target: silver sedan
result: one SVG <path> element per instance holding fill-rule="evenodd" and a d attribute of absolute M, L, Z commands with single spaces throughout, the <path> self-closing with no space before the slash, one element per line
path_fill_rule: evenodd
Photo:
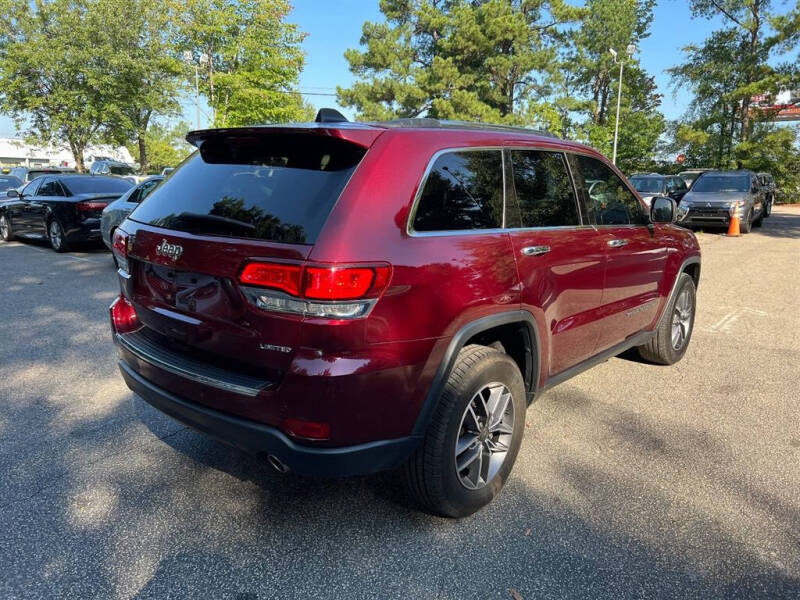
<path fill-rule="evenodd" d="M 115 228 L 132 212 L 147 195 L 152 192 L 155 188 L 165 177 L 160 174 L 150 177 L 128 191 L 118 199 L 110 204 L 103 210 L 101 220 L 101 232 L 103 241 L 108 248 L 111 249 L 111 237 Z"/>

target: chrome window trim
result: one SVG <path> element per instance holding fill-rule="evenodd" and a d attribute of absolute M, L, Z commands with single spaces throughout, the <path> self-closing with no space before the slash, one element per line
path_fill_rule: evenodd
<path fill-rule="evenodd" d="M 563 150 L 530 146 L 502 145 L 504 146 L 472 146 L 447 148 L 436 151 L 432 156 L 428 163 L 418 186 L 406 224 L 406 234 L 410 237 L 447 237 L 469 235 L 489 235 L 516 232 L 529 232 L 561 230 L 598 229 L 590 223 L 585 223 L 578 197 L 577 187 L 567 155 L 568 150 Z M 420 232 L 413 229 L 413 224 L 421 197 L 423 191 L 436 160 L 443 154 L 473 151 L 492 151 L 498 149 L 501 153 L 502 164 L 503 204 L 502 228 L 459 230 L 441 230 L 425 232 Z M 506 155 L 508 150 L 524 150 L 557 153 L 561 155 L 573 188 L 574 200 L 577 206 L 580 223 L 576 225 L 536 227 L 505 227 L 508 193 L 506 179 Z"/>
<path fill-rule="evenodd" d="M 410 237 L 435 237 L 445 235 L 468 235 L 498 233 L 502 233 L 507 231 L 504 227 L 489 229 L 451 230 L 441 230 L 426 232 L 419 232 L 413 229 L 413 224 L 423 191 L 433 167 L 438 158 L 445 154 L 463 152 L 494 151 L 500 151 L 501 163 L 504 163 L 503 146 L 468 146 L 466 147 L 455 147 L 442 149 L 435 152 L 429 161 L 417 189 L 406 225 L 406 234 Z M 505 164 L 502 168 L 503 186 L 503 212 L 501 224 L 504 226 L 506 203 Z"/>

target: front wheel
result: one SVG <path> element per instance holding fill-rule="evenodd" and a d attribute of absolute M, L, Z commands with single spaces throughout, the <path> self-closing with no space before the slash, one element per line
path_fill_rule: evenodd
<path fill-rule="evenodd" d="M 696 296 L 694 281 L 688 273 L 681 273 L 675 295 L 665 310 L 655 332 L 654 337 L 646 344 L 636 348 L 643 359 L 656 364 L 669 365 L 673 364 L 680 360 L 685 353 L 691 338 L 695 316 Z"/>
<path fill-rule="evenodd" d="M 14 238 L 13 230 L 10 221 L 6 215 L 2 214 L 0 217 L 0 239 L 7 242 L 13 240 Z"/>
<path fill-rule="evenodd" d="M 403 468 L 404 482 L 410 495 L 428 512 L 449 517 L 462 517 L 473 513 L 489 503 L 501 490 L 512 469 L 523 438 L 526 406 L 524 382 L 518 366 L 507 354 L 490 347 L 471 345 L 461 350 L 443 391 L 423 441 Z"/>
<path fill-rule="evenodd" d="M 63 229 L 57 219 L 54 218 L 49 221 L 47 230 L 48 232 L 48 238 L 52 248 L 55 252 L 60 253 L 67 251 L 68 249 L 64 234 Z"/>
<path fill-rule="evenodd" d="M 751 208 L 747 213 L 744 219 L 742 219 L 740 226 L 740 234 L 746 234 L 751 232 L 753 221 L 753 212 Z"/>

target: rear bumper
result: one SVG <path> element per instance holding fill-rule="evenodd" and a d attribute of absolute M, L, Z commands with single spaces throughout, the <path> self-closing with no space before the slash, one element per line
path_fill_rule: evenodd
<path fill-rule="evenodd" d="M 176 420 L 212 438 L 234 446 L 254 455 L 274 455 L 294 472 L 304 475 L 330 477 L 339 477 L 369 474 L 398 467 L 408 458 L 418 445 L 421 438 L 413 436 L 343 447 L 327 448 L 316 448 L 297 444 L 274 427 L 230 415 L 177 397 L 146 380 L 123 361 L 119 361 L 119 367 L 128 387 L 152 406 Z"/>
<path fill-rule="evenodd" d="M 76 242 L 93 241 L 102 239 L 99 218 L 89 218 L 66 230 L 66 239 L 71 242 Z"/>

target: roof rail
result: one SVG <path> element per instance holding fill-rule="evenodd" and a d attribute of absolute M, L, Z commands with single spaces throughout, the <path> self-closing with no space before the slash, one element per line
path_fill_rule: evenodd
<path fill-rule="evenodd" d="M 395 128 L 433 128 L 450 129 L 496 131 L 530 134 L 560 139 L 558 136 L 550 132 L 526 127 L 455 120 L 444 120 L 429 118 L 402 118 L 393 120 L 373 122 L 374 125 Z"/>

